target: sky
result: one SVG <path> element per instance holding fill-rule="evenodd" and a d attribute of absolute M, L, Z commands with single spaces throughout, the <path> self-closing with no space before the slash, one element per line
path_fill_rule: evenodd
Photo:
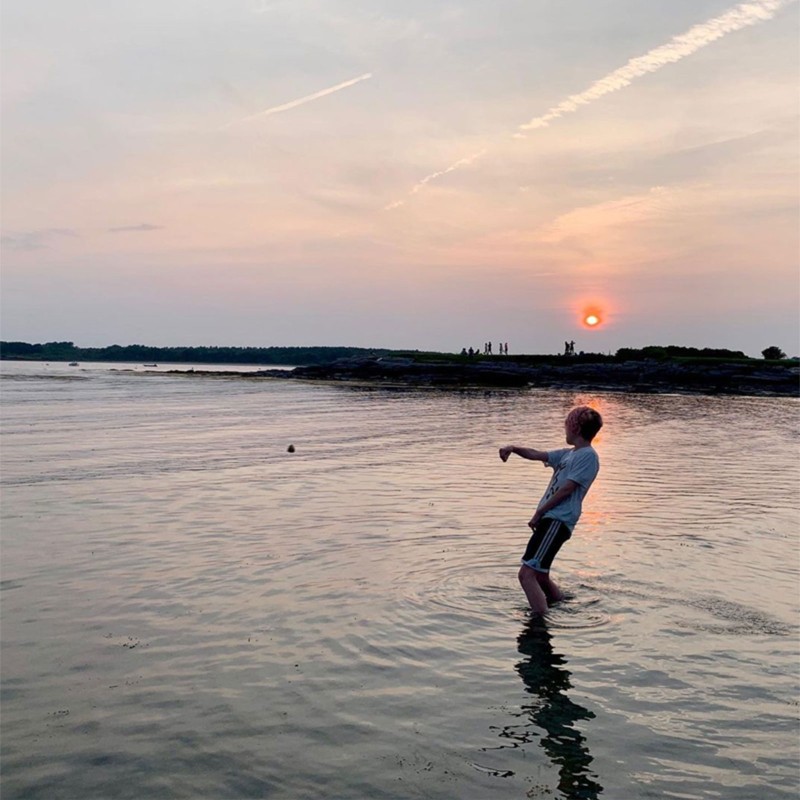
<path fill-rule="evenodd" d="M 0 334 L 5 341 L 72 341 L 77 345 L 355 346 L 450 351 L 507 341 L 510 354 L 562 352 L 565 340 L 590 353 L 659 344 L 730 348 L 757 357 L 769 345 L 800 353 L 799 50 L 798 0 L 505 0 L 432 3 L 420 0 L 138 0 L 6 0 L 2 12 L 2 259 L 0 263 Z"/>

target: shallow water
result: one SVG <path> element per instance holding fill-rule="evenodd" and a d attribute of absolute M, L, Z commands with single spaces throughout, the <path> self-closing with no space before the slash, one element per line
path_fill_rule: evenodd
<path fill-rule="evenodd" d="M 795 798 L 798 791 L 798 403 L 787 399 L 603 394 L 544 391 L 397 391 L 214 377 L 155 375 L 96 367 L 2 363 L 2 593 L 2 797 L 7 798 L 618 798 Z M 499 444 L 562 447 L 564 415 L 575 403 L 589 401 L 607 421 L 596 445 L 603 463 L 575 534 L 559 555 L 552 571 L 569 595 L 543 623 L 531 620 L 515 577 L 532 510 L 550 471 L 522 459 L 498 460 Z"/>

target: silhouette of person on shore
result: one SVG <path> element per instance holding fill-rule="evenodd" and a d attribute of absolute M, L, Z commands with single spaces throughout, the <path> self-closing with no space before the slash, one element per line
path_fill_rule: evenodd
<path fill-rule="evenodd" d="M 533 617 L 527 621 L 517 640 L 519 653 L 524 657 L 514 666 L 525 686 L 525 691 L 532 697 L 530 702 L 522 705 L 519 713 L 520 723 L 504 727 L 500 734 L 501 738 L 513 740 L 515 747 L 538 740 L 547 755 L 559 771 L 558 788 L 565 798 L 579 798 L 583 800 L 596 800 L 603 790 L 590 766 L 593 760 L 586 744 L 586 739 L 574 724 L 580 721 L 594 719 L 594 713 L 570 700 L 566 693 L 571 688 L 570 673 L 564 666 L 564 656 L 555 652 L 552 645 L 552 636 L 543 617 Z"/>

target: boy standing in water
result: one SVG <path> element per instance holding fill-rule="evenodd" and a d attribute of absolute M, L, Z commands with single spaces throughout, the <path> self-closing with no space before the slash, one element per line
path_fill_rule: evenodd
<path fill-rule="evenodd" d="M 565 421 L 566 442 L 572 447 L 550 451 L 544 451 L 511 445 L 500 448 L 500 457 L 505 463 L 512 453 L 529 460 L 540 461 L 554 470 L 549 485 L 528 525 L 533 531 L 522 559 L 518 578 L 533 611 L 540 614 L 547 613 L 548 601 L 553 602 L 563 599 L 563 594 L 548 574 L 554 557 L 564 542 L 569 539 L 581 513 L 582 501 L 599 471 L 599 458 L 591 443 L 603 423 L 600 414 L 589 406 L 579 406 L 570 411 Z"/>

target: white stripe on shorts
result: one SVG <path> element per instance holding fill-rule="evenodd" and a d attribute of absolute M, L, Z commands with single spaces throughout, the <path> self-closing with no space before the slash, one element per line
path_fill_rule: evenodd
<path fill-rule="evenodd" d="M 560 527 L 561 523 L 557 520 L 553 520 L 546 533 L 539 547 L 534 555 L 532 560 L 539 564 L 541 563 L 541 559 L 546 555 L 547 551 L 556 535 Z"/>

